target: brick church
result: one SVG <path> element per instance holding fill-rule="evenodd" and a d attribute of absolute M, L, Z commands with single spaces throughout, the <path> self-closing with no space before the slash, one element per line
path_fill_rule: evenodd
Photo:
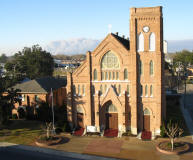
<path fill-rule="evenodd" d="M 86 128 L 86 126 L 95 126 L 99 132 L 106 129 L 116 129 L 121 132 L 124 132 L 130 130 L 132 134 L 136 135 L 144 130 L 149 131 L 156 135 L 160 135 L 160 126 L 162 121 L 165 117 L 165 102 L 164 79 L 164 65 L 163 42 L 163 26 L 162 7 L 150 7 L 146 8 L 130 8 L 130 39 L 112 33 L 108 34 L 106 38 L 91 52 L 87 52 L 86 59 L 83 64 L 72 73 L 68 73 L 67 78 L 67 108 L 68 120 L 72 126 Z"/>

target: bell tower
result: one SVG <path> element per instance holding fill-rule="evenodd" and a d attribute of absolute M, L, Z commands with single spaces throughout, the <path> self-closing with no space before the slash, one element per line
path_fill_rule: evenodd
<path fill-rule="evenodd" d="M 132 59 L 133 67 L 132 85 L 133 87 L 132 91 L 134 94 L 131 102 L 133 106 L 131 111 L 133 116 L 131 123 L 131 131 L 134 133 L 139 132 L 147 128 L 146 123 L 144 117 L 144 110 L 148 110 L 150 114 L 150 119 L 149 129 L 152 133 L 159 134 L 160 130 L 161 121 L 165 118 L 165 101 L 164 78 L 164 65 L 163 42 L 163 27 L 162 6 L 157 7 L 137 8 L 130 8 L 130 50 Z"/>

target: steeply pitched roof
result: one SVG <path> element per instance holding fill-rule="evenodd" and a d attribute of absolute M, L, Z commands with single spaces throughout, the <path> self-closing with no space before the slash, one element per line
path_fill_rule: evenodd
<path fill-rule="evenodd" d="M 21 91 L 21 92 L 30 93 L 49 93 L 51 91 L 51 87 L 54 91 L 55 90 L 62 87 L 66 86 L 67 80 L 66 82 L 66 78 L 60 78 L 48 77 L 45 77 L 41 78 L 32 80 L 22 83 L 17 84 L 11 88 L 22 90 Z"/>
<path fill-rule="evenodd" d="M 129 40 L 119 36 L 115 34 L 111 33 L 111 35 L 115 37 L 125 48 L 129 50 L 130 48 L 130 41 Z"/>

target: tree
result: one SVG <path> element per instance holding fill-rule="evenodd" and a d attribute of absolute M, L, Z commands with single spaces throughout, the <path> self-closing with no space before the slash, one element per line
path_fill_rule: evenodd
<path fill-rule="evenodd" d="M 187 51 L 188 50 L 184 50 L 180 52 L 176 52 L 176 53 L 173 58 L 174 67 L 176 68 L 179 67 L 179 63 L 180 63 L 183 71 L 185 71 L 187 66 L 193 64 L 193 52 Z"/>
<path fill-rule="evenodd" d="M 6 124 L 6 123 L 11 115 L 12 111 L 13 107 L 14 109 L 14 104 L 18 102 L 20 102 L 18 91 L 20 90 L 12 90 L 14 89 L 8 90 L 8 94 L 7 95 L 3 95 L 3 92 L 6 91 L 4 87 L 3 88 L 4 82 L 4 81 L 1 77 L 0 79 L 0 124 Z"/>
<path fill-rule="evenodd" d="M 50 53 L 43 50 L 39 45 L 35 45 L 30 48 L 26 47 L 21 51 L 20 51 L 14 55 L 14 57 L 12 61 L 6 63 L 5 67 L 9 74 L 10 75 L 15 78 L 19 76 L 24 78 L 27 77 L 31 79 L 38 78 L 46 76 L 52 76 L 54 68 L 54 62 L 52 57 Z"/>
<path fill-rule="evenodd" d="M 0 57 L 0 63 L 6 63 L 8 59 L 8 57 L 4 54 L 3 53 Z"/>
<path fill-rule="evenodd" d="M 173 152 L 174 146 L 174 140 L 178 137 L 179 137 L 183 134 L 183 130 L 180 126 L 179 123 L 175 122 L 176 123 L 172 123 L 171 119 L 168 124 L 167 122 L 167 126 L 166 124 L 163 124 L 163 127 L 165 132 L 168 136 L 169 137 L 171 142 L 172 150 Z"/>

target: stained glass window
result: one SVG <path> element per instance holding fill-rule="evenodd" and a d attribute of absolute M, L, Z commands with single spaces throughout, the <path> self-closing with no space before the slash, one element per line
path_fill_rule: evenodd
<path fill-rule="evenodd" d="M 115 105 L 111 104 L 106 108 L 106 112 L 110 113 L 111 112 L 117 112 L 117 107 L 116 109 Z"/>
<path fill-rule="evenodd" d="M 150 67 L 150 75 L 153 75 L 154 70 L 153 65 L 153 61 L 150 61 L 150 65 L 149 63 Z"/>
<path fill-rule="evenodd" d="M 85 95 L 85 88 L 83 84 L 82 87 L 82 94 Z"/>
<path fill-rule="evenodd" d="M 124 80 L 127 80 L 128 78 L 128 73 L 127 69 L 124 69 Z"/>
<path fill-rule="evenodd" d="M 127 85 L 127 95 L 129 95 L 129 89 L 130 91 L 129 86 L 129 85 Z"/>
<path fill-rule="evenodd" d="M 104 73 L 103 71 L 101 76 L 103 81 L 105 79 L 104 76 L 105 76 Z"/>
<path fill-rule="evenodd" d="M 97 71 L 98 70 L 94 69 L 94 80 L 97 80 Z"/>
<path fill-rule="evenodd" d="M 120 67 L 119 61 L 116 55 L 110 51 L 106 53 L 103 57 L 101 63 L 101 68 L 104 69 L 119 69 Z"/>
<path fill-rule="evenodd" d="M 115 80 L 115 72 L 113 72 L 113 80 Z"/>
<path fill-rule="evenodd" d="M 120 79 L 119 78 L 119 72 L 116 72 L 116 80 Z"/>
<path fill-rule="evenodd" d="M 103 93 L 103 87 L 104 86 L 100 85 L 100 91 L 102 95 Z"/>
<path fill-rule="evenodd" d="M 148 96 L 148 88 L 146 84 L 145 89 L 145 96 Z"/>
<path fill-rule="evenodd" d="M 151 84 L 150 89 L 150 96 L 153 96 L 153 86 Z"/>
<path fill-rule="evenodd" d="M 148 109 L 146 108 L 144 111 L 144 115 L 150 115 L 150 113 Z"/>

